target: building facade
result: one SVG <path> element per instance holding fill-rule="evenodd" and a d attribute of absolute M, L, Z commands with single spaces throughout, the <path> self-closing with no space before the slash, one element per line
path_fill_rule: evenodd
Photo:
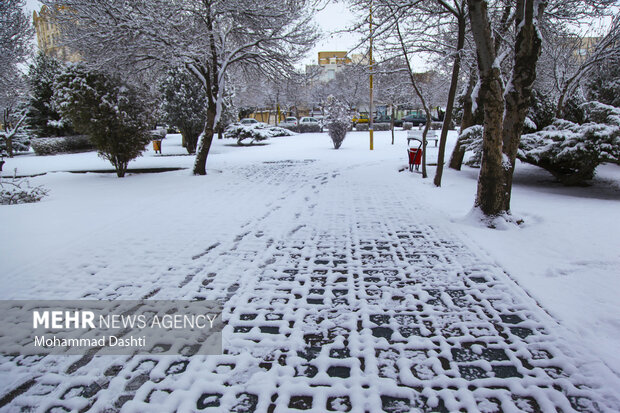
<path fill-rule="evenodd" d="M 58 24 L 54 22 L 52 14 L 45 4 L 41 9 L 39 13 L 33 11 L 33 23 L 37 37 L 37 42 L 39 50 L 46 55 L 57 59 L 61 61 L 70 62 L 75 62 L 80 60 L 79 55 L 70 51 L 66 46 L 62 45 L 60 41 L 61 37 L 60 29 Z"/>

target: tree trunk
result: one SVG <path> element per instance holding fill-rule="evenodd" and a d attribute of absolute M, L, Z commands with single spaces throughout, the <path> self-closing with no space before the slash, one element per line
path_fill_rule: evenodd
<path fill-rule="evenodd" d="M 213 139 L 214 135 L 214 122 L 216 114 L 216 109 L 214 104 L 209 104 L 207 111 L 207 118 L 204 130 L 199 139 L 199 143 L 193 171 L 194 175 L 206 175 L 206 162 Z"/>
<path fill-rule="evenodd" d="M 503 96 L 499 68 L 494 68 L 488 76 L 483 77 L 480 92 L 484 105 L 484 125 L 482 159 L 481 167 L 479 176 L 475 206 L 480 208 L 486 216 L 497 216 L 506 210 L 503 209 L 505 194 L 505 189 L 502 181 L 503 173 L 503 161 L 501 133 L 502 129 L 502 119 L 504 108 Z"/>
<path fill-rule="evenodd" d="M 460 53 L 464 46 L 466 22 L 464 17 L 460 17 L 458 20 L 458 33 L 456 55 L 453 66 L 453 70 L 446 108 L 446 112 L 444 116 L 443 124 L 440 138 L 437 162 L 437 166 L 434 181 L 435 186 L 440 187 L 442 178 L 444 160 L 447 137 L 452 115 L 458 82 L 461 58 Z"/>
<path fill-rule="evenodd" d="M 518 0 L 516 4 L 516 14 L 515 25 L 517 29 L 517 36 L 515 44 L 513 73 L 505 97 L 496 58 L 487 11 L 487 3 L 483 0 L 468 0 L 473 35 L 476 45 L 481 85 L 479 97 L 484 107 L 484 126 L 482 160 L 475 205 L 489 218 L 510 212 L 510 197 L 515 161 L 524 121 L 529 105 L 531 90 L 536 74 L 536 66 L 541 46 L 541 42 L 535 25 L 536 15 L 541 16 L 547 3 L 534 0 Z"/>
<path fill-rule="evenodd" d="M 14 157 L 13 150 L 13 137 L 11 136 L 7 136 L 6 139 L 6 148 L 8 155 L 9 158 L 13 158 Z"/>
<path fill-rule="evenodd" d="M 509 162 L 504 165 L 504 196 L 502 210 L 510 211 L 511 190 L 514 170 L 515 170 L 516 158 L 525 119 L 529 110 L 533 84 L 536 78 L 536 66 L 541 50 L 542 41 L 538 34 L 535 24 L 536 14 L 542 15 L 545 5 L 541 4 L 539 10 L 535 10 L 535 0 L 524 0 L 524 22 L 519 16 L 515 22 L 518 32 L 515 44 L 515 60 L 511 83 L 512 87 L 508 89 L 505 95 L 505 105 L 506 109 L 503 122 L 502 141 L 502 150 Z"/>
<path fill-rule="evenodd" d="M 392 141 L 391 139 L 391 144 L 394 145 L 394 113 L 395 111 L 393 105 L 391 107 L 391 116 L 390 123 L 391 135 Z"/>
<path fill-rule="evenodd" d="M 463 116 L 460 128 L 460 134 L 464 130 L 474 125 L 473 102 L 472 95 L 476 79 L 475 73 L 470 73 L 469 81 L 463 104 Z M 460 170 L 465 156 L 465 149 L 462 148 L 461 138 L 459 136 L 452 153 L 449 165 L 450 169 Z"/>
<path fill-rule="evenodd" d="M 468 0 L 473 37 L 476 44 L 480 82 L 479 96 L 484 106 L 484 124 L 482 162 L 478 180 L 477 194 L 474 206 L 482 211 L 486 216 L 496 216 L 504 212 L 503 207 L 505 194 L 503 182 L 502 129 L 502 121 L 504 108 L 503 89 L 500 73 L 500 68 L 495 65 L 496 56 L 492 34 L 487 12 L 487 2 L 483 0 Z"/>

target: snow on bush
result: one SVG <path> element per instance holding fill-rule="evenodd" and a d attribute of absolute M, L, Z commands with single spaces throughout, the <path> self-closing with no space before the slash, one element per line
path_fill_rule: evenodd
<path fill-rule="evenodd" d="M 369 124 L 367 123 L 359 123 L 355 125 L 355 130 L 358 131 L 368 131 L 369 129 Z"/>
<path fill-rule="evenodd" d="M 327 99 L 326 115 L 325 120 L 335 149 L 339 149 L 344 140 L 350 125 L 349 107 L 345 103 L 338 100 L 334 96 L 330 95 Z"/>
<path fill-rule="evenodd" d="M 166 121 L 178 128 L 182 135 L 184 145 L 190 154 L 195 153 L 199 135 L 203 131 L 206 120 L 206 114 L 207 98 L 203 88 L 199 81 L 192 75 L 182 68 L 170 69 L 160 87 L 163 97 L 162 108 L 165 114 Z"/>
<path fill-rule="evenodd" d="M 584 185 L 585 181 L 593 178 L 597 165 L 606 162 L 618 162 L 620 158 L 620 109 L 597 102 L 588 102 L 582 105 L 587 117 L 588 122 L 581 125 L 565 120 L 557 120 L 551 125 L 538 132 L 522 136 L 518 157 L 523 161 L 542 167 L 551 173 L 561 182 L 566 185 Z"/>
<path fill-rule="evenodd" d="M 8 152 L 9 152 L 7 143 L 8 139 L 11 139 L 12 148 L 13 152 L 25 152 L 29 151 L 30 146 L 31 138 L 27 133 L 19 132 L 12 132 L 0 131 L 0 153 L 6 152 L 8 157 Z"/>
<path fill-rule="evenodd" d="M 482 155 L 483 133 L 484 129 L 482 125 L 475 125 L 465 129 L 460 133 L 459 140 L 461 143 L 464 150 L 474 152 L 466 164 L 473 167 L 480 167 L 481 163 Z"/>
<path fill-rule="evenodd" d="M 391 130 L 391 124 L 389 123 L 377 123 L 373 124 L 373 130 L 376 131 L 386 131 Z"/>
<path fill-rule="evenodd" d="M 80 64 L 68 68 L 56 79 L 54 97 L 62 116 L 70 119 L 76 130 L 88 135 L 97 148 L 100 156 L 110 161 L 115 168 L 118 177 L 123 177 L 130 161 L 141 155 L 151 138 L 147 127 L 151 122 L 151 111 L 141 93 L 133 87 L 124 83 L 118 78 L 93 70 L 89 70 Z"/>
<path fill-rule="evenodd" d="M 321 132 L 321 128 L 320 124 L 316 123 L 300 123 L 296 128 L 298 133 L 317 133 Z"/>
<path fill-rule="evenodd" d="M 224 132 L 224 138 L 230 138 L 237 139 L 237 145 L 243 145 L 245 140 L 250 140 L 250 144 L 258 141 L 262 141 L 272 137 L 289 136 L 295 135 L 295 133 L 287 129 L 261 123 L 250 125 L 245 125 L 237 123 L 228 126 Z"/>
<path fill-rule="evenodd" d="M 87 135 L 76 135 L 75 136 L 40 138 L 35 138 L 30 141 L 31 145 L 36 155 L 42 156 L 43 155 L 51 155 L 61 153 L 68 153 L 73 152 L 94 150 L 95 146 L 91 142 Z"/>
<path fill-rule="evenodd" d="M 411 130 L 413 126 L 413 123 L 409 122 L 404 122 L 403 125 L 403 130 Z"/>
<path fill-rule="evenodd" d="M 529 117 L 526 117 L 524 121 L 523 132 L 527 133 L 531 133 L 537 131 L 538 127 L 536 123 Z"/>
<path fill-rule="evenodd" d="M 552 97 L 547 94 L 542 93 L 535 89 L 532 92 L 530 107 L 524 125 L 523 133 L 531 133 L 542 130 L 543 128 L 552 124 L 555 119 L 556 110 L 557 108 Z"/>
<path fill-rule="evenodd" d="M 46 189 L 40 186 L 31 186 L 29 180 L 25 178 L 14 178 L 10 180 L 0 180 L 0 205 L 9 205 L 38 202 L 39 201 L 48 194 L 49 190 Z"/>

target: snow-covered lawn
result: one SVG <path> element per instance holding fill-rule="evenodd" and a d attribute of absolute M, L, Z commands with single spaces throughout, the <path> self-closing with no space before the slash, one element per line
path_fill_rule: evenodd
<path fill-rule="evenodd" d="M 437 394 L 451 410 L 477 403 L 480 410 L 490 396 L 483 392 L 466 395 L 447 388 L 460 385 L 449 377 L 467 366 L 446 367 L 443 361 L 462 362 L 449 348 L 465 342 L 451 340 L 449 329 L 438 335 L 441 349 L 428 342 L 422 366 L 446 373 L 426 382 L 399 373 L 384 373 L 406 363 L 370 353 L 369 338 L 350 330 L 352 357 L 345 357 L 337 373 L 328 369 L 329 357 L 318 356 L 314 367 L 320 370 L 317 377 L 332 387 L 324 396 L 307 389 L 305 381 L 278 382 L 277 375 L 292 376 L 287 369 L 263 377 L 252 372 L 261 349 L 230 333 L 242 323 L 242 309 L 265 316 L 264 311 L 283 312 L 288 322 L 308 326 L 308 319 L 333 307 L 343 309 L 333 323 L 355 330 L 355 323 L 336 297 L 371 303 L 359 310 L 365 323 L 380 307 L 392 316 L 410 303 L 409 312 L 416 315 L 415 299 L 425 303 L 423 312 L 435 315 L 437 300 L 457 305 L 459 295 L 434 297 L 432 291 L 477 291 L 484 303 L 503 302 L 494 319 L 508 311 L 528 320 L 523 328 L 561 335 L 550 340 L 563 355 L 560 363 L 575 385 L 585 382 L 602 386 L 597 401 L 600 406 L 614 406 L 613 393 L 620 382 L 620 299 L 620 167 L 604 164 L 591 188 L 566 188 L 554 183 L 549 173 L 522 163 L 517 166 L 512 201 L 513 213 L 525 219 L 523 227 L 506 230 L 484 229 L 467 218 L 475 196 L 477 170 L 466 167 L 460 172 L 446 170 L 442 189 L 406 170 L 406 132 L 397 131 L 395 146 L 390 144 L 389 132 L 375 132 L 375 151 L 368 151 L 368 132 L 349 132 L 340 150 L 333 150 L 327 134 L 308 134 L 270 139 L 265 146 L 237 147 L 232 140 L 214 140 L 206 177 L 191 176 L 192 156 L 157 156 L 150 149 L 129 168 L 187 168 L 172 172 L 136 174 L 119 179 L 112 173 L 73 173 L 61 171 L 110 170 L 110 164 L 91 153 L 38 157 L 29 154 L 6 161 L 4 177 L 15 168 L 20 176 L 52 172 L 32 178 L 32 183 L 50 188 L 50 195 L 38 204 L 0 207 L 0 255 L 1 299 L 137 299 L 147 296 L 159 299 L 228 299 L 228 345 L 241 355 L 192 360 L 183 379 L 169 378 L 158 384 L 147 384 L 134 391 L 123 409 L 139 412 L 152 394 L 157 394 L 168 410 L 194 408 L 201 395 L 221 393 L 224 375 L 232 388 L 259 398 L 257 412 L 269 405 L 269 384 L 277 383 L 279 410 L 309 402 L 315 411 L 325 411 L 325 403 L 346 408 L 348 403 L 375 411 L 416 399 L 401 387 L 403 381 L 422 388 L 424 403 L 437 408 Z M 0 388 L 9 391 L 35 375 L 53 383 L 47 371 L 61 371 L 75 359 L 59 360 L 50 360 L 21 369 L 6 360 L 0 366 Z M 36 396 L 39 384 L 12 400 L 13 406 L 50 406 L 80 378 L 66 377 L 48 397 Z M 533 397 L 545 409 L 544 401 L 557 400 L 542 391 L 518 390 L 517 386 L 549 385 L 537 379 L 509 382 L 512 393 Z M 377 281 L 385 302 L 372 302 L 371 286 L 349 278 L 355 272 L 378 271 Z M 396 259 L 420 249 L 439 261 L 413 264 L 411 275 Z M 93 409 L 116 403 L 113 390 L 130 378 L 113 377 L 109 390 L 100 392 Z M 290 334 L 292 346 L 313 340 L 303 335 L 316 332 L 262 321 Z M 163 155 L 184 155 L 178 135 L 169 135 L 163 145 Z M 414 279 L 425 288 L 397 287 L 386 274 L 390 271 Z M 513 363 L 532 348 L 514 342 L 504 349 Z M 330 285 L 338 279 L 335 269 L 322 268 L 324 259 L 344 274 L 346 289 Z M 111 362 L 95 358 L 87 375 L 95 377 Z M 297 293 L 311 301 L 302 305 L 276 304 Z M 250 304 L 262 294 L 277 303 L 268 308 Z M 470 283 L 486 270 L 488 290 Z M 222 363 L 237 363 L 241 372 L 220 372 Z M 445 326 L 465 324 L 471 338 L 473 327 L 463 318 Z M 363 386 L 370 377 L 378 377 L 370 394 Z M 476 385 L 495 386 L 499 373 Z M 360 366 L 358 359 L 364 355 L 378 366 Z M 436 160 L 436 148 L 429 146 L 428 162 Z M 287 352 L 289 369 L 301 367 Z M 257 339 L 271 336 L 255 330 L 248 334 Z M 478 364 L 477 368 L 495 372 L 496 365 Z M 352 375 L 342 382 L 335 378 L 345 370 Z M 222 406 L 233 406 L 232 396 L 223 397 Z M 506 399 L 499 393 L 503 408 L 517 402 Z M 286 269 L 292 280 L 274 278 Z M 72 399 L 70 408 L 84 408 L 85 404 Z M 544 332 L 534 336 L 545 349 Z M 334 298 L 319 298 L 331 287 Z M 139 372 L 139 358 L 129 364 Z M 249 345 L 251 356 L 238 350 Z M 451 132 L 448 155 L 456 137 Z M 328 280 L 315 280 L 323 270 Z M 327 307 L 315 311 L 310 302 Z M 327 345 L 344 345 L 338 338 Z M 431 386 L 445 389 L 434 395 Z M 479 339 L 491 347 L 498 342 Z M 433 317 L 433 324 L 441 324 L 441 317 Z"/>

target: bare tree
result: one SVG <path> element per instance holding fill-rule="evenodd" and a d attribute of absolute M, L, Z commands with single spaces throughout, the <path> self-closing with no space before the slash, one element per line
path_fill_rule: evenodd
<path fill-rule="evenodd" d="M 443 0 L 437 0 L 440 6 L 450 13 L 456 21 L 457 36 L 453 62 L 451 82 L 447 98 L 446 109 L 442 130 L 440 138 L 436 172 L 434 179 L 434 184 L 439 187 L 441 185 L 448 129 L 450 128 L 460 73 L 461 61 L 461 54 L 465 44 L 465 40 L 467 23 L 467 9 L 465 0 L 455 0 L 451 3 Z"/>
<path fill-rule="evenodd" d="M 394 133 L 395 113 L 398 106 L 411 102 L 412 88 L 409 78 L 408 72 L 403 59 L 393 59 L 393 60 L 382 62 L 376 65 L 375 74 L 377 94 L 377 99 L 392 108 L 390 118 L 391 140 L 392 146 L 394 143 Z"/>
<path fill-rule="evenodd" d="M 300 58 L 317 38 L 316 31 L 311 23 L 312 0 L 268 0 L 260 2 L 249 0 L 233 0 L 229 1 L 211 0 L 196 1 L 190 0 L 137 0 L 129 2 L 122 0 L 44 0 L 56 14 L 56 19 L 62 23 L 66 42 L 93 65 L 118 69 L 126 67 L 136 70 L 147 67 L 182 66 L 199 79 L 207 95 L 207 120 L 199 142 L 193 173 L 201 175 L 206 174 L 206 163 L 216 126 L 221 115 L 226 86 L 226 73 L 234 66 L 251 66 L 265 77 L 275 78 L 283 71 L 290 69 L 293 62 Z"/>
<path fill-rule="evenodd" d="M 572 34 L 553 39 L 548 52 L 552 56 L 554 86 L 559 94 L 557 102 L 556 117 L 561 117 L 567 96 L 571 94 L 584 77 L 599 65 L 605 62 L 620 58 L 620 16 L 616 16 L 613 20 L 612 24 L 607 33 L 588 50 L 588 39 L 583 36 Z"/>

